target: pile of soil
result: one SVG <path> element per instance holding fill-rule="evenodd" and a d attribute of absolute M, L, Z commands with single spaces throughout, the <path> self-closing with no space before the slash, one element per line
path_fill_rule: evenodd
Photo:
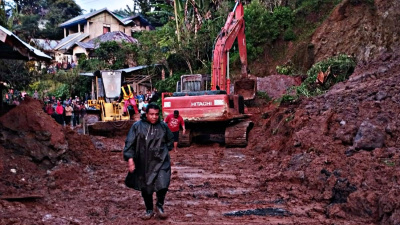
<path fill-rule="evenodd" d="M 264 182 L 261 189 L 283 200 L 293 207 L 317 202 L 319 206 L 309 212 L 311 217 L 317 214 L 322 214 L 328 218 L 352 219 L 363 223 L 400 224 L 400 202 L 398 198 L 400 181 L 400 136 L 400 86 L 400 57 L 396 55 L 384 54 L 374 62 L 358 66 L 348 82 L 335 85 L 328 93 L 321 96 L 303 100 L 294 104 L 276 108 L 269 106 L 263 110 L 263 120 L 259 121 L 251 136 L 251 148 L 255 151 L 260 167 L 257 173 L 262 174 Z"/>
<path fill-rule="evenodd" d="M 0 206 L 2 210 L 0 223 L 6 224 L 15 220 L 5 220 L 13 210 L 21 210 L 26 207 L 17 203 L 17 206 L 10 205 L 7 201 L 17 201 L 28 202 L 46 198 L 53 189 L 58 189 L 63 192 L 65 183 L 75 184 L 80 182 L 75 179 L 80 176 L 80 171 L 87 166 L 100 164 L 103 160 L 95 150 L 93 143 L 88 136 L 79 135 L 74 131 L 69 128 L 64 128 L 60 125 L 50 116 L 43 111 L 41 102 L 28 97 L 19 105 L 0 118 L 0 199 L 2 199 Z M 19 221 L 25 221 L 24 217 L 28 218 L 32 217 L 35 221 L 34 212 L 26 211 Z M 6 210 L 3 209 L 11 209 L 11 212 Z"/>

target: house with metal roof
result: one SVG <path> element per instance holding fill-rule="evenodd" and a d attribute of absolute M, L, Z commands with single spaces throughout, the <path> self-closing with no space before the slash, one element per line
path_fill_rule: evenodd
<path fill-rule="evenodd" d="M 64 37 L 54 49 L 56 52 L 55 57 L 58 62 L 66 61 L 67 62 L 77 61 L 77 60 L 81 54 L 86 54 L 89 58 L 95 47 L 94 42 L 102 42 L 115 40 L 116 41 L 123 41 L 133 43 L 137 42 L 137 40 L 132 38 L 132 33 L 147 30 L 154 30 L 150 23 L 140 15 L 132 16 L 127 18 L 123 18 L 118 15 L 113 13 L 106 8 L 105 8 L 75 17 L 59 25 L 59 27 L 64 28 Z"/>
<path fill-rule="evenodd" d="M 120 31 L 128 35 L 128 36 L 132 36 L 132 32 L 144 30 L 150 30 L 154 29 L 142 16 L 138 15 L 122 19 L 118 16 L 105 8 L 86 14 L 78 16 L 67 21 L 58 26 L 64 29 L 64 37 L 74 33 L 84 33 L 89 34 L 88 39 L 92 39 L 101 35 L 108 32 Z"/>
<path fill-rule="evenodd" d="M 79 59 L 80 55 L 84 54 L 88 57 L 86 58 L 96 57 L 93 51 L 99 47 L 101 43 L 111 41 L 115 41 L 119 43 L 123 43 L 121 42 L 136 44 L 138 43 L 138 40 L 120 31 L 116 31 L 114 32 L 108 32 L 104 34 L 90 40 L 86 42 L 75 42 L 75 44 L 71 46 L 70 47 L 67 51 L 67 53 L 73 55 L 75 59 Z M 135 62 L 133 61 L 128 63 L 129 66 L 135 66 Z"/>

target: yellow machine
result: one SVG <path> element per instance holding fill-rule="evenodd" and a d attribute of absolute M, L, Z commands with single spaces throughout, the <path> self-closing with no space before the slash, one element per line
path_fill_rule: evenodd
<path fill-rule="evenodd" d="M 129 112 L 126 116 L 123 116 L 123 112 L 124 102 L 118 103 L 120 102 L 115 101 L 108 103 L 103 100 L 89 100 L 88 103 L 89 107 L 93 107 L 97 109 L 101 112 L 100 115 L 99 121 L 105 121 L 103 122 L 112 121 L 129 120 L 130 118 Z"/>
<path fill-rule="evenodd" d="M 124 102 L 119 103 L 115 100 L 120 96 L 121 90 L 122 77 L 120 71 L 96 71 L 94 74 L 94 84 L 92 88 L 93 92 L 92 95 L 97 99 L 88 100 L 87 114 L 84 119 L 84 134 L 96 134 L 108 136 L 120 131 L 123 132 L 133 124 L 134 120 L 130 120 L 132 116 L 129 113 L 129 109 L 126 116 L 123 115 Z"/>

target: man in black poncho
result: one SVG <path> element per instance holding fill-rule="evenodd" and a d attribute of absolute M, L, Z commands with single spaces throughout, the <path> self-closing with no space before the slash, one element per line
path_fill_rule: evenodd
<path fill-rule="evenodd" d="M 124 160 L 128 162 L 129 171 L 130 173 L 125 181 L 128 186 L 136 190 L 140 191 L 144 200 L 146 208 L 146 212 L 142 219 L 149 219 L 154 216 L 153 209 L 153 193 L 156 192 L 157 199 L 156 208 L 157 215 L 162 219 L 168 218 L 163 208 L 164 200 L 170 183 L 171 169 L 169 151 L 173 149 L 173 135 L 166 124 L 159 120 L 159 114 L 160 108 L 155 104 L 149 104 L 146 110 L 146 114 L 142 115 L 141 120 L 133 124 L 127 136 L 123 152 Z"/>

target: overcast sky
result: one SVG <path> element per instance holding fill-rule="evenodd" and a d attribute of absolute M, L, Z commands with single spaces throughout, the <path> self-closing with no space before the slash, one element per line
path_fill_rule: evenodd
<path fill-rule="evenodd" d="M 132 9 L 133 5 L 133 0 L 75 0 L 75 2 L 83 9 L 87 11 L 83 11 L 83 14 L 86 14 L 90 12 L 90 9 L 97 9 L 95 10 L 101 9 L 106 7 L 107 8 L 111 11 L 113 11 L 119 9 L 125 9 L 128 4 Z"/>

